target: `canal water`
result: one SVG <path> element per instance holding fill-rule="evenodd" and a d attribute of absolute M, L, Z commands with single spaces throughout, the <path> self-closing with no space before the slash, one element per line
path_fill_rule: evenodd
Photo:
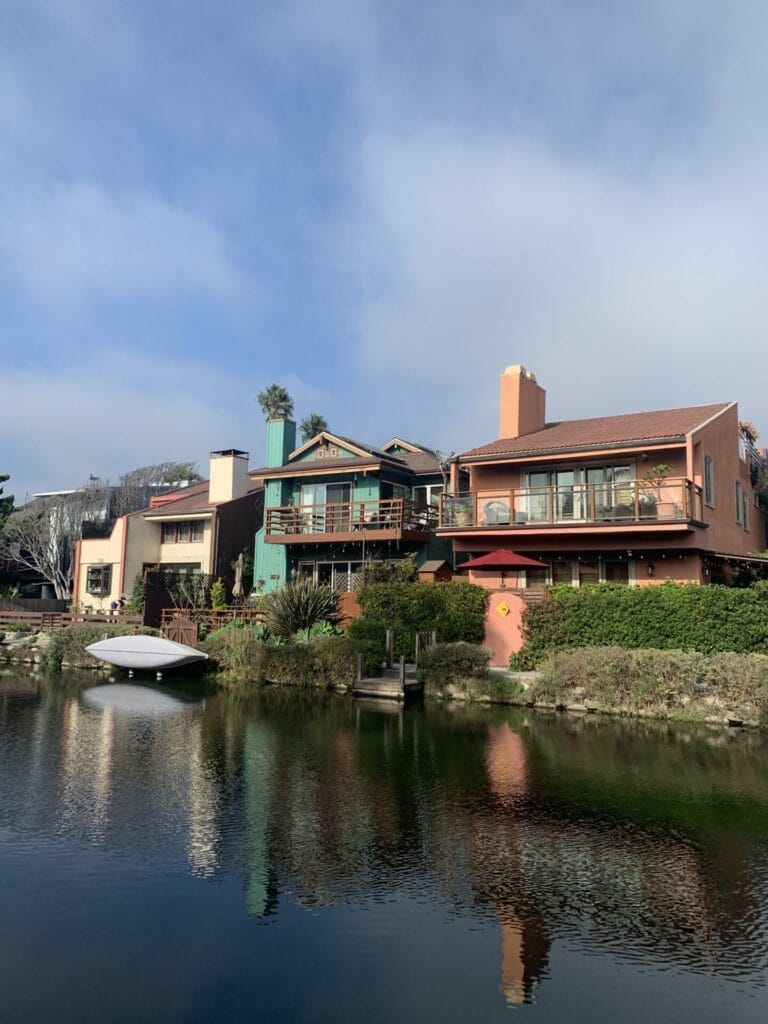
<path fill-rule="evenodd" d="M 440 705 L 404 709 L 316 693 L 271 691 L 245 703 L 189 683 L 159 686 L 63 677 L 55 682 L 6 674 L 0 678 L 0 1021 L 52 1024 L 146 1022 L 491 1022 L 515 1019 L 545 1022 L 767 1021 L 768 1005 L 768 743 L 762 735 L 509 710 Z"/>

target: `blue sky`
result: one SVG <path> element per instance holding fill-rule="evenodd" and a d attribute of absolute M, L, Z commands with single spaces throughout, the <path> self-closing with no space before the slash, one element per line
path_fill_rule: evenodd
<path fill-rule="evenodd" d="M 101 2 L 97 0 L 5 0 L 0 11 L 0 465 L 17 497 L 168 459 L 196 459 L 204 471 L 209 449 L 241 446 L 261 465 L 265 430 L 254 398 L 260 387 L 278 380 L 293 392 L 298 415 L 319 410 L 340 433 L 379 443 L 396 433 L 448 450 L 467 448 L 496 436 L 498 375 L 507 364 L 523 362 L 547 389 L 550 420 L 734 399 L 766 437 L 764 352 L 768 305 L 767 88 L 768 9 L 763 3 L 469 0 L 348 0 Z"/>

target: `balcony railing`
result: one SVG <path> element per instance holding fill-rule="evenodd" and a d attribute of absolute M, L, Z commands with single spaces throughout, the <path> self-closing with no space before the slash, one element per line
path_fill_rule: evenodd
<path fill-rule="evenodd" d="M 428 532 L 437 526 L 438 510 L 435 506 L 417 507 L 410 499 L 394 498 L 329 504 L 274 507 L 266 510 L 266 533 L 268 537 L 286 536 L 353 534 L 382 531 L 415 532 Z"/>
<path fill-rule="evenodd" d="M 608 484 L 582 484 L 500 490 L 488 490 L 441 496 L 439 524 L 441 528 L 494 527 L 526 528 L 540 526 L 600 525 L 662 522 L 703 521 L 702 489 L 686 478 L 668 478 L 657 486 L 644 481 L 624 481 Z"/>

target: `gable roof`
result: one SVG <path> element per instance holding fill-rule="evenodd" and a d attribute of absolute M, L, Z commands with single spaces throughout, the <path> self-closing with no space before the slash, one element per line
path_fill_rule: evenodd
<path fill-rule="evenodd" d="M 391 453 L 393 448 L 398 447 L 404 449 L 405 453 L 410 453 L 414 454 L 421 453 L 428 453 L 436 456 L 435 451 L 422 445 L 418 445 L 396 436 L 380 447 L 380 451 Z M 403 454 L 402 452 L 395 454 Z"/>
<path fill-rule="evenodd" d="M 326 430 L 319 433 L 305 442 L 289 454 L 288 459 L 289 463 L 314 446 L 324 441 L 344 447 L 352 451 L 358 456 L 364 456 L 368 454 L 380 454 L 375 448 L 360 442 Z"/>
<path fill-rule="evenodd" d="M 675 409 L 548 423 L 541 429 L 516 438 L 498 440 L 463 453 L 459 458 L 469 460 L 495 456 L 533 454 L 554 451 L 577 450 L 643 443 L 682 441 L 685 435 L 732 406 L 734 402 Z"/>

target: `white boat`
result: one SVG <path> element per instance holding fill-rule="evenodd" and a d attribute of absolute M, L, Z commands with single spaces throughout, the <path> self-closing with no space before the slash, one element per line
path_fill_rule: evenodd
<path fill-rule="evenodd" d="M 160 671 L 207 659 L 207 655 L 191 647 L 160 637 L 149 635 L 129 635 L 104 639 L 86 647 L 87 652 L 96 658 L 114 666 L 131 670 Z"/>

